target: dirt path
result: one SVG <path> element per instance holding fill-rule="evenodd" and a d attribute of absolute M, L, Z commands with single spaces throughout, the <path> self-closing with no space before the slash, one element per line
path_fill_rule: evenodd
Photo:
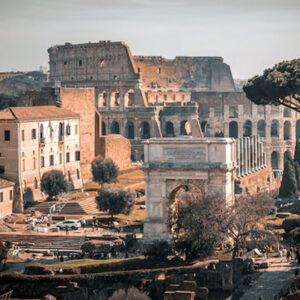
<path fill-rule="evenodd" d="M 286 261 L 280 263 L 279 259 L 274 260 L 270 267 L 254 282 L 252 287 L 246 291 L 244 295 L 239 300 L 258 300 L 261 295 L 263 300 L 273 300 L 274 298 L 280 292 L 281 288 L 284 292 L 288 290 L 294 278 L 294 272 L 298 267 L 296 262 L 287 263 Z"/>

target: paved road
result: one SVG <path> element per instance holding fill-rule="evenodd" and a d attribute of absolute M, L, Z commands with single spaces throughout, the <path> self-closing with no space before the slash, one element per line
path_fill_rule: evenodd
<path fill-rule="evenodd" d="M 248 290 L 245 293 L 239 300 L 259 300 L 259 297 L 262 296 L 264 300 L 273 300 L 274 298 L 279 292 L 282 288 L 285 292 L 289 288 L 294 278 L 294 273 L 297 268 L 297 264 L 294 262 L 290 263 L 284 262 L 280 263 L 277 259 L 262 275 L 258 277 L 258 279 L 254 282 L 252 287 Z"/>

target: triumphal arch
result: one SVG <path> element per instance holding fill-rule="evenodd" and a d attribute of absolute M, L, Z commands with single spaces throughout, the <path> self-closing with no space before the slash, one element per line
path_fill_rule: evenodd
<path fill-rule="evenodd" d="M 144 141 L 144 147 L 145 159 L 144 166 L 146 186 L 146 217 L 144 225 L 144 239 L 167 239 L 171 238 L 169 227 L 169 217 L 170 207 L 174 201 L 177 191 L 182 187 L 194 186 L 205 192 L 213 192 L 223 196 L 229 204 L 234 198 L 234 179 L 236 166 L 235 155 L 236 148 L 234 140 L 230 138 L 202 138 L 180 137 L 178 138 L 155 138 Z"/>

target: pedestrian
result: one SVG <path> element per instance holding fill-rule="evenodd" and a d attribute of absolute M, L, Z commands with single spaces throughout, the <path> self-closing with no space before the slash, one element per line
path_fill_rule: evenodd
<path fill-rule="evenodd" d="M 291 253 L 289 248 L 286 253 L 287 262 L 290 262 Z"/>
<path fill-rule="evenodd" d="M 295 255 L 294 250 L 294 249 L 291 245 L 290 249 L 291 259 L 292 260 L 296 259 L 295 258 L 294 253 Z"/>
<path fill-rule="evenodd" d="M 59 261 L 60 254 L 58 248 L 57 250 L 57 254 L 56 252 L 57 260 Z"/>
<path fill-rule="evenodd" d="M 61 255 L 60 258 L 60 262 L 63 262 L 64 260 L 63 255 Z"/>
<path fill-rule="evenodd" d="M 282 262 L 282 256 L 283 254 L 281 250 L 279 248 L 278 255 L 279 259 L 280 257 L 280 262 Z"/>
<path fill-rule="evenodd" d="M 66 235 L 69 235 L 69 227 L 67 225 L 65 228 Z"/>

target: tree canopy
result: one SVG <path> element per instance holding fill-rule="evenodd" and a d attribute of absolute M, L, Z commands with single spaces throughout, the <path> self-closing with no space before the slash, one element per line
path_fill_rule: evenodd
<path fill-rule="evenodd" d="M 103 157 L 99 155 L 92 162 L 92 168 L 93 180 L 101 184 L 116 182 L 119 174 L 119 170 L 118 168 L 113 161 L 109 158 L 103 159 Z"/>
<path fill-rule="evenodd" d="M 67 188 L 67 183 L 62 172 L 59 170 L 52 170 L 44 173 L 41 180 L 41 190 L 46 192 L 48 195 L 50 199 L 64 192 L 66 192 Z"/>
<path fill-rule="evenodd" d="M 295 166 L 294 166 L 293 162 L 288 159 L 287 159 L 284 165 L 284 169 L 282 179 L 281 185 L 279 191 L 279 197 L 289 197 L 296 193 L 297 189 L 297 182 L 295 170 Z"/>
<path fill-rule="evenodd" d="M 121 213 L 128 214 L 130 213 L 134 205 L 135 195 L 130 189 L 114 188 L 109 186 L 105 186 L 98 190 L 98 195 L 97 193 L 96 199 L 98 206 L 99 210 L 103 211 L 107 211 L 113 219 L 113 215 Z"/>
<path fill-rule="evenodd" d="M 256 75 L 247 82 L 243 89 L 249 99 L 257 105 L 265 105 L 269 104 L 276 105 L 282 105 L 290 108 L 296 111 L 300 112 L 300 59 L 294 59 L 290 61 L 283 61 L 277 64 L 272 68 L 266 69 L 261 76 Z"/>

